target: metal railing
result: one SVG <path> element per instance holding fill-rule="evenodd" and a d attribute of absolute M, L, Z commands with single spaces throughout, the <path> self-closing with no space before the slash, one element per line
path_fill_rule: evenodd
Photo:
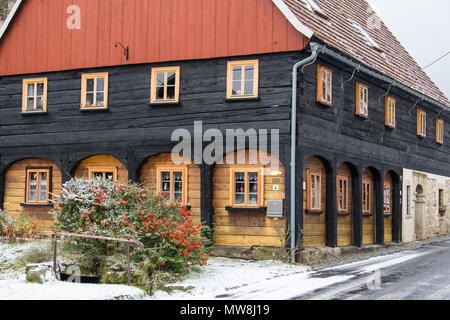
<path fill-rule="evenodd" d="M 136 240 L 130 239 L 116 238 L 100 236 L 96 236 L 83 234 L 79 234 L 64 232 L 57 232 L 49 231 L 45 232 L 37 232 L 36 235 L 41 236 L 52 236 L 53 254 L 53 270 L 56 274 L 57 247 L 57 237 L 73 237 L 85 239 L 100 240 L 119 242 L 126 243 L 127 245 L 127 275 L 128 285 L 132 284 L 131 283 L 131 275 L 130 268 L 131 262 L 130 249 L 130 245 L 132 244 L 144 247 L 143 246 L 142 242 Z M 158 249 L 157 247 L 153 249 Z"/>

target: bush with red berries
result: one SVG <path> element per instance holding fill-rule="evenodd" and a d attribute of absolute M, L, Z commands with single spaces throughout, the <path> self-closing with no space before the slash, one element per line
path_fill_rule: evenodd
<path fill-rule="evenodd" d="M 134 262 L 142 267 L 146 266 L 150 274 L 156 270 L 173 271 L 179 273 L 184 273 L 192 266 L 204 266 L 207 262 L 209 256 L 207 252 L 208 239 L 203 236 L 208 228 L 194 222 L 190 210 L 181 204 L 167 201 L 163 195 L 151 193 L 146 189 L 136 184 L 125 184 L 97 179 L 89 180 L 73 179 L 63 185 L 61 195 L 56 198 L 55 209 L 52 213 L 56 218 L 56 229 L 67 232 L 139 240 L 144 246 L 133 246 L 132 257 Z M 123 244 L 100 240 L 87 240 L 72 238 L 68 240 L 82 251 L 88 254 L 96 254 L 109 256 L 123 253 L 125 249 Z"/>

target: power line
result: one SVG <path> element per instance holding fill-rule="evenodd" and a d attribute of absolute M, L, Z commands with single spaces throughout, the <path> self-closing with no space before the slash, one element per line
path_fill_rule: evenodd
<path fill-rule="evenodd" d="M 448 52 L 433 62 L 428 65 L 422 68 L 425 69 L 431 66 L 441 60 L 445 57 L 450 54 L 450 51 L 448 51 Z"/>

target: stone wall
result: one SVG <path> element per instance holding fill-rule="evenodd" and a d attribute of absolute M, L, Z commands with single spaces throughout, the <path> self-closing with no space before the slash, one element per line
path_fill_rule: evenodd
<path fill-rule="evenodd" d="M 405 169 L 403 173 L 403 190 L 402 194 L 403 212 L 403 242 L 410 242 L 425 239 L 434 236 L 450 233 L 450 214 L 448 208 L 445 215 L 441 215 L 439 209 L 439 189 L 444 190 L 444 205 L 450 208 L 450 177 L 439 176 L 422 172 L 414 171 Z M 409 203 L 408 200 L 408 189 L 409 191 Z"/>

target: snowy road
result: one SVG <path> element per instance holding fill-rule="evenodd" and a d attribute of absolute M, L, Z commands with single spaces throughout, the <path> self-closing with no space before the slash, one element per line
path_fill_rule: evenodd
<path fill-rule="evenodd" d="M 290 300 L 299 299 L 303 300 L 314 299 L 326 300 L 333 299 L 450 299 L 450 272 L 448 268 L 450 264 L 450 240 L 438 243 L 432 243 L 418 249 L 374 258 L 337 267 L 316 271 L 310 271 L 302 267 L 292 266 L 270 262 L 257 262 L 233 261 L 217 258 L 213 259 L 210 267 L 199 274 L 173 286 L 177 288 L 185 288 L 183 292 L 177 291 L 170 294 L 159 291 L 154 295 L 152 299 L 167 299 L 180 300 L 184 299 L 227 300 Z"/>

